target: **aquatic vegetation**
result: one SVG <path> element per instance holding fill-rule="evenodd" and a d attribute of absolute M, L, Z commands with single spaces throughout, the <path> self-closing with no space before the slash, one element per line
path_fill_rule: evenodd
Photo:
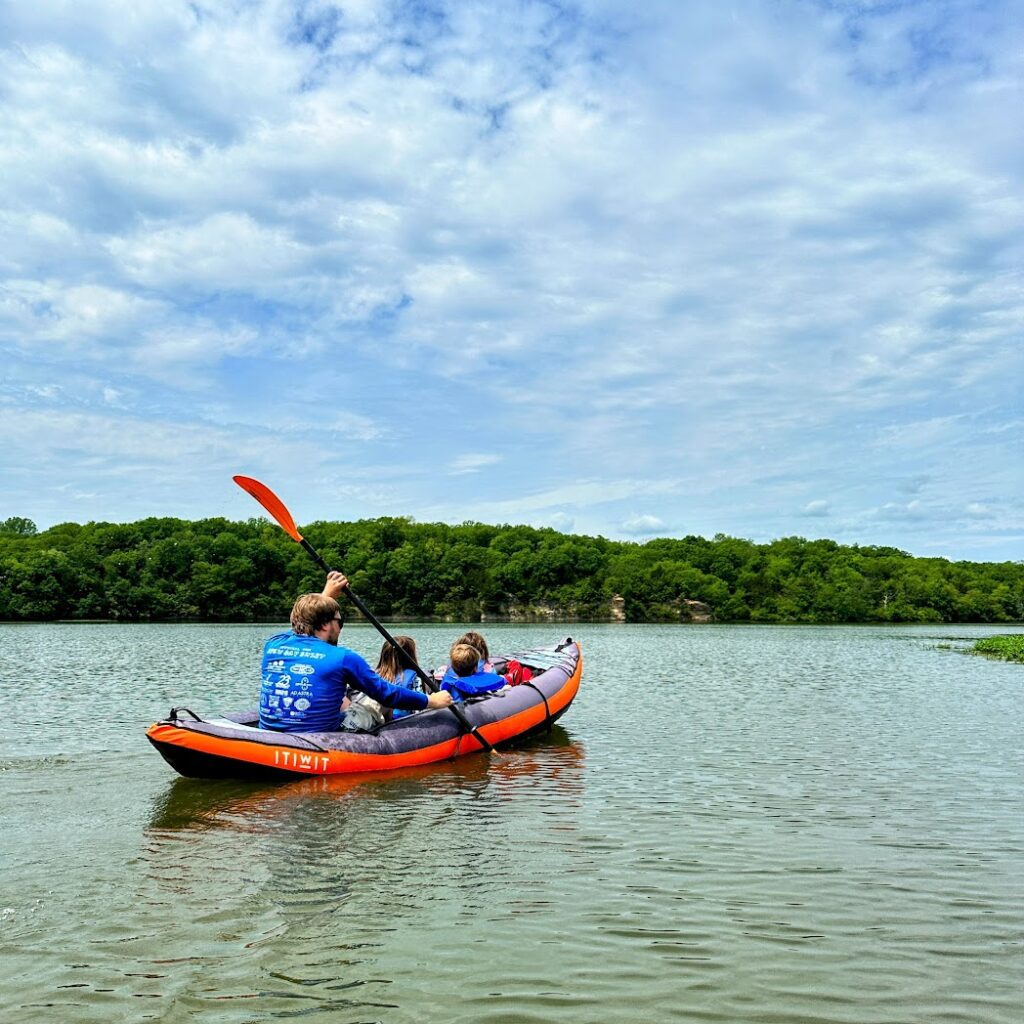
<path fill-rule="evenodd" d="M 1024 663 L 1024 635 L 1002 635 L 984 638 L 976 642 L 972 648 L 973 652 L 1000 659 Z"/>

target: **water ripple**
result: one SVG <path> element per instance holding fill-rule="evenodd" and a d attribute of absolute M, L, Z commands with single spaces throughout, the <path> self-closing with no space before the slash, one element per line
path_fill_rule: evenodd
<path fill-rule="evenodd" d="M 1020 668 L 935 651 L 935 629 L 586 627 L 584 687 L 564 726 L 497 759 L 480 757 L 379 777 L 312 779 L 279 786 L 176 780 L 142 740 L 142 728 L 176 702 L 218 709 L 251 705 L 262 627 L 70 627 L 61 657 L 40 679 L 62 678 L 63 693 L 41 682 L 0 726 L 4 862 L 0 880 L 0 978 L 15 1020 L 208 1022 L 239 1024 L 295 1017 L 324 1022 L 631 1022 L 641 1017 L 667 1021 L 783 1024 L 1018 1024 L 1024 996 L 1024 738 Z M 2 626 L 5 650 L 42 665 L 55 654 L 46 628 Z M 542 629 L 494 626 L 495 647 L 548 641 Z M 444 650 L 452 628 L 416 626 L 426 649 Z M 373 650 L 374 634 L 354 626 L 350 633 Z M 964 642 L 985 630 L 963 627 Z"/>

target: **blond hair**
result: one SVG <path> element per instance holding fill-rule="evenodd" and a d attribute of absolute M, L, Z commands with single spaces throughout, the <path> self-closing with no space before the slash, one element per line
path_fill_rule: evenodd
<path fill-rule="evenodd" d="M 457 642 L 452 647 L 450 653 L 450 664 L 457 676 L 462 677 L 470 676 L 476 671 L 480 656 L 480 652 L 473 646 L 467 643 Z"/>
<path fill-rule="evenodd" d="M 295 602 L 292 609 L 290 619 L 292 630 L 298 635 L 312 635 L 325 626 L 340 613 L 340 607 L 335 599 L 319 593 L 309 593 L 300 596 Z"/>

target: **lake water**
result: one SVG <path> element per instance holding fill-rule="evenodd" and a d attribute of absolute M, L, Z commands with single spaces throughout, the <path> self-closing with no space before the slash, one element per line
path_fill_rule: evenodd
<path fill-rule="evenodd" d="M 143 730 L 176 703 L 211 712 L 255 705 L 259 651 L 268 626 L 0 626 L 0 815 L 0 1016 L 13 1022 L 183 1021 L 438 1022 L 505 1024 L 651 1021 L 890 1024 L 1020 1024 L 1024 1010 L 1024 667 L 963 654 L 975 637 L 1013 630 L 979 627 L 835 628 L 491 625 L 487 631 L 494 651 L 552 642 L 569 632 L 582 641 L 585 668 L 580 696 L 552 734 L 496 759 L 480 755 L 395 776 L 260 785 L 179 780 L 144 739 Z M 415 625 L 424 664 L 437 664 L 459 627 Z M 370 628 L 348 625 L 346 641 L 371 659 L 380 645 Z"/>

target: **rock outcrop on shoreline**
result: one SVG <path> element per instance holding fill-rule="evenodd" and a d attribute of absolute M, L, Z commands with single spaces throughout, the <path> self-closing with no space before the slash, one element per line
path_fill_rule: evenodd
<path fill-rule="evenodd" d="M 551 622 L 629 622 L 625 599 L 620 595 L 614 595 L 608 603 L 605 613 L 583 612 L 574 606 L 562 606 L 541 602 L 533 604 L 514 604 L 502 605 L 497 610 L 481 611 L 480 622 L 509 622 L 518 623 Z M 684 623 L 705 624 L 714 621 L 713 611 L 708 604 L 693 599 L 679 598 L 666 607 L 664 616 L 660 621 L 676 621 Z"/>

